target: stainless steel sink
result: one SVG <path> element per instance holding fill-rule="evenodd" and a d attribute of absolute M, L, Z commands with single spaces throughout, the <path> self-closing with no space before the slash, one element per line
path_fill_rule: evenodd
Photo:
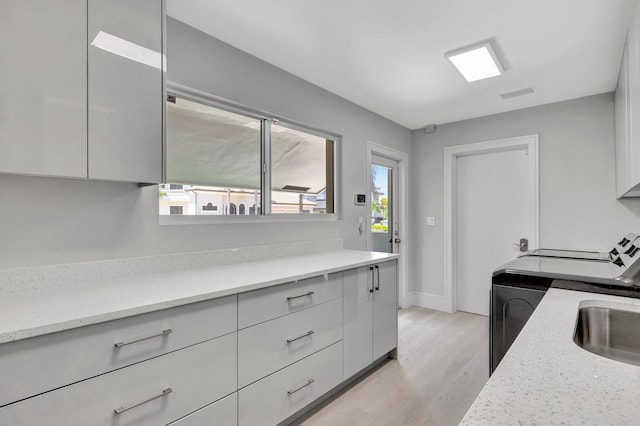
<path fill-rule="evenodd" d="M 579 346 L 592 353 L 611 359 L 634 365 L 640 365 L 640 312 L 636 312 L 600 307 L 585 307 L 579 309 L 574 338 L 574 342 Z"/>

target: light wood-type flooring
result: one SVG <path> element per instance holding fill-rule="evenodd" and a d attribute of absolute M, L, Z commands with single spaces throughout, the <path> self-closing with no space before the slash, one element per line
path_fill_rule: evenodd
<path fill-rule="evenodd" d="M 389 361 L 360 381 L 339 395 L 303 420 L 301 424 L 305 426 L 388 426 L 435 425 L 440 426 L 457 425 L 473 402 L 488 378 L 489 362 L 488 346 L 489 342 L 488 317 L 460 312 L 452 314 L 421 308 L 413 307 L 399 311 L 399 332 L 398 359 Z"/>

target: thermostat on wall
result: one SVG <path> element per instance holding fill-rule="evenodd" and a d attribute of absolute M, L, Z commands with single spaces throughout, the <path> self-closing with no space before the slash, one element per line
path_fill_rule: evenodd
<path fill-rule="evenodd" d="M 364 206 L 366 203 L 366 195 L 363 193 L 355 193 L 354 196 L 354 204 L 356 205 L 360 205 Z"/>

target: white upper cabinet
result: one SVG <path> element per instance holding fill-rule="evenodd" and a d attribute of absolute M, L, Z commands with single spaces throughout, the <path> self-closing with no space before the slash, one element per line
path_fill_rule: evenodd
<path fill-rule="evenodd" d="M 159 183 L 162 179 L 164 85 L 163 28 L 164 0 L 1 0 L 0 5 L 0 112 L 0 173 L 7 173 L 150 183 Z"/>
<path fill-rule="evenodd" d="M 88 176 L 93 179 L 155 183 L 162 181 L 162 133 L 163 111 L 163 0 L 88 0 L 88 39 L 89 43 L 88 66 L 88 92 L 89 106 L 88 125 L 89 147 Z"/>
<path fill-rule="evenodd" d="M 69 177 L 87 177 L 87 93 L 86 0 L 1 0 L 0 8 L 0 172 L 7 173 Z"/>
<path fill-rule="evenodd" d="M 640 196 L 640 5 L 635 4 L 632 14 L 619 75 L 615 98 L 615 129 L 616 151 L 616 197 L 635 197 Z"/>

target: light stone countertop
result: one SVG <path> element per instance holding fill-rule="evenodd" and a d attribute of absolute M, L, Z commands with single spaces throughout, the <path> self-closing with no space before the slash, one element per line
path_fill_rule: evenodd
<path fill-rule="evenodd" d="M 579 307 L 598 306 L 629 310 L 640 312 L 640 300 L 622 297 L 551 288 L 546 294 L 462 421 L 463 425 L 640 425 L 640 367 L 605 358 L 586 351 L 572 342 Z"/>
<path fill-rule="evenodd" d="M 13 341 L 125 317 L 262 288 L 398 258 L 398 254 L 391 254 L 342 249 L 333 251 L 198 268 L 173 272 L 166 272 L 126 278 L 32 289 L 28 291 L 3 294 L 0 298 L 0 343 Z"/>

